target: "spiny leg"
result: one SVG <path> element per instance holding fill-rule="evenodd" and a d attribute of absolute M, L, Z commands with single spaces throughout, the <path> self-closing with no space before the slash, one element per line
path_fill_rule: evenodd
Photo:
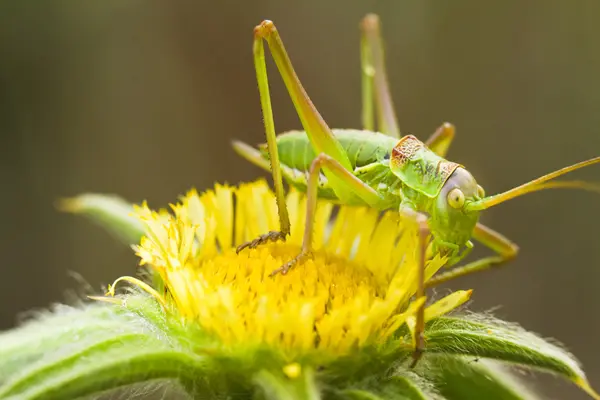
<path fill-rule="evenodd" d="M 272 276 L 278 273 L 285 274 L 295 265 L 303 261 L 311 255 L 314 225 L 318 194 L 318 190 L 321 168 L 327 168 L 346 185 L 347 189 L 351 190 L 357 196 L 371 206 L 377 206 L 382 200 L 375 190 L 370 187 L 343 167 L 339 162 L 325 153 L 320 153 L 313 161 L 310 166 L 306 192 L 307 199 L 306 208 L 306 218 L 304 234 L 301 252 L 294 258 L 282 266 L 271 273 Z"/>
<path fill-rule="evenodd" d="M 264 234 L 259 235 L 258 237 L 250 241 L 248 241 L 240 245 L 236 249 L 236 254 L 240 252 L 246 248 L 252 249 L 269 242 L 275 242 L 280 240 L 285 241 L 286 237 L 289 233 L 289 227 L 287 232 L 283 230 L 279 231 L 270 231 Z"/>
<path fill-rule="evenodd" d="M 381 132 L 394 137 L 401 137 L 400 131 L 395 113 L 389 86 L 385 67 L 383 43 L 380 31 L 380 24 L 378 16 L 374 14 L 367 14 L 360 23 L 361 33 L 361 55 L 363 102 L 363 113 L 362 117 L 364 129 L 370 130 L 374 130 L 373 103 L 374 99 L 377 106 L 377 112 L 378 128 Z M 373 96 L 373 88 L 375 92 Z"/>
<path fill-rule="evenodd" d="M 419 256 L 418 283 L 416 295 L 416 300 L 425 296 L 425 265 L 427 245 L 427 241 L 430 234 L 430 230 L 427 221 L 427 217 L 423 214 L 416 211 L 411 206 L 401 205 L 400 210 L 400 214 L 405 218 L 411 219 L 417 223 L 419 239 Z M 424 302 L 417 312 L 414 333 L 415 341 L 416 345 L 413 354 L 413 361 L 410 367 L 414 368 L 422 356 L 425 346 L 424 332 L 425 326 L 424 316 L 426 303 Z"/>
<path fill-rule="evenodd" d="M 497 255 L 484 258 L 450 270 L 430 279 L 427 283 L 427 287 L 433 286 L 467 275 L 489 269 L 493 267 L 498 267 L 515 258 L 519 250 L 518 246 L 499 233 L 489 228 L 482 224 L 477 223 L 473 233 L 473 238 L 480 242 L 497 253 Z"/>
<path fill-rule="evenodd" d="M 453 124 L 446 122 L 439 127 L 427 140 L 425 144 L 428 148 L 440 156 L 445 157 L 452 142 L 455 135 L 455 128 Z"/>
<path fill-rule="evenodd" d="M 352 165 L 345 151 L 311 101 L 299 80 L 295 72 L 280 36 L 274 24 L 270 21 L 266 20 L 254 29 L 255 40 L 255 47 L 259 48 L 263 57 L 262 65 L 264 66 L 264 52 L 262 42 L 263 38 L 268 44 L 273 58 L 295 107 L 297 113 L 311 143 L 315 154 L 325 153 L 336 160 L 348 171 L 352 171 Z M 330 172 L 327 167 L 323 170 L 330 185 L 339 199 L 344 201 L 353 197 L 352 192 L 347 190 L 346 185 L 335 175 Z M 266 84 L 266 71 L 263 80 Z"/>

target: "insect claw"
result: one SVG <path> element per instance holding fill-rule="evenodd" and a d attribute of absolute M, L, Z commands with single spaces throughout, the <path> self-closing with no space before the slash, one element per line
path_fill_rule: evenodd
<path fill-rule="evenodd" d="M 297 264 L 302 262 L 309 258 L 312 258 L 312 253 L 304 251 L 302 251 L 295 257 L 279 268 L 278 268 L 271 272 L 269 276 L 273 277 L 279 273 L 286 275 L 292 267 L 293 267 Z"/>
<path fill-rule="evenodd" d="M 281 267 L 274 270 L 269 274 L 269 277 L 273 277 L 279 273 L 283 274 L 281 275 L 286 275 L 289 270 L 293 265 L 292 261 L 295 261 L 293 260 L 285 264 Z"/>
<path fill-rule="evenodd" d="M 257 247 L 268 242 L 275 242 L 280 240 L 285 242 L 287 233 L 278 231 L 272 231 L 261 235 L 257 238 L 251 241 L 244 243 L 236 248 L 236 254 L 239 254 L 243 249 L 248 248 L 252 249 Z"/>

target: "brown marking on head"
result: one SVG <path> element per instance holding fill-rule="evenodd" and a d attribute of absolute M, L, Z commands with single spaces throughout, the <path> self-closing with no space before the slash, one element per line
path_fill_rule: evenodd
<path fill-rule="evenodd" d="M 460 167 L 460 164 L 459 164 L 445 160 L 439 162 L 437 168 L 437 173 L 441 180 L 445 183 L 447 180 L 458 167 Z"/>

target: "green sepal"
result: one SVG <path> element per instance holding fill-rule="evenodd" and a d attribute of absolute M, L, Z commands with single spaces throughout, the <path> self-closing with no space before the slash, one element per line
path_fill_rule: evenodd
<path fill-rule="evenodd" d="M 158 306 L 155 301 L 144 296 L 130 296 L 136 305 L 133 309 L 113 304 L 93 303 L 75 307 L 62 306 L 20 327 L 0 334 L 0 398 L 11 398 L 24 400 L 77 398 L 128 385 L 159 379 L 177 380 L 190 394 L 207 394 L 206 380 L 212 369 L 208 358 L 187 348 L 174 334 L 164 330 L 169 328 L 163 314 L 157 311 Z M 141 315 L 150 315 L 150 320 Z"/>
<path fill-rule="evenodd" d="M 411 372 L 404 371 L 402 375 L 395 375 L 382 379 L 378 379 L 368 384 L 359 385 L 355 387 L 340 391 L 340 397 L 349 400 L 425 400 L 442 399 L 430 389 L 432 385 L 421 377 Z"/>
<path fill-rule="evenodd" d="M 57 203 L 57 207 L 63 211 L 83 215 L 101 226 L 123 243 L 129 245 L 139 243 L 144 233 L 144 228 L 141 222 L 132 216 L 134 210 L 133 205 L 120 197 L 115 195 L 87 193 L 72 198 L 62 199 Z"/>
<path fill-rule="evenodd" d="M 116 195 L 86 193 L 72 198 L 62 199 L 57 203 L 57 207 L 62 211 L 82 215 L 89 219 L 104 229 L 123 244 L 128 245 L 139 244 L 145 232 L 145 228 L 141 221 L 133 216 L 134 208 L 132 204 Z M 154 288 L 158 291 L 162 291 L 165 287 L 159 274 L 148 270 L 144 270 L 143 274 L 150 275 Z"/>
<path fill-rule="evenodd" d="M 418 368 L 418 372 L 422 374 L 433 384 L 444 398 L 450 400 L 460 400 L 468 398 L 492 400 L 536 400 L 540 398 L 502 366 L 491 360 L 468 357 L 437 355 L 429 355 L 426 362 Z"/>
<path fill-rule="evenodd" d="M 253 380 L 256 385 L 260 390 L 254 394 L 256 399 L 279 400 L 317 400 L 321 399 L 321 395 L 317 385 L 313 369 L 308 367 L 304 367 L 298 376 L 290 377 L 286 376 L 281 370 L 262 370 L 254 375 Z"/>
<path fill-rule="evenodd" d="M 347 389 L 341 393 L 341 398 L 349 400 L 385 400 L 377 394 L 371 391 L 363 389 Z"/>
<path fill-rule="evenodd" d="M 567 351 L 517 326 L 486 316 L 477 316 L 469 316 L 437 318 L 429 323 L 425 331 L 426 349 L 427 353 L 440 353 L 450 355 L 469 356 L 494 359 L 556 374 L 564 377 L 572 381 L 594 398 L 600 399 L 590 386 L 577 360 Z"/>

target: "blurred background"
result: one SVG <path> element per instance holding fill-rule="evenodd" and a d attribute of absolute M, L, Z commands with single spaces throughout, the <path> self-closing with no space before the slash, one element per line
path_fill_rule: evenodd
<path fill-rule="evenodd" d="M 0 238 L 1 269 L 0 290 L 0 329 L 13 327 L 22 312 L 65 300 L 66 292 L 82 286 L 69 272 L 77 273 L 95 289 L 121 275 L 135 273 L 137 261 L 130 250 L 84 219 L 56 212 L 55 199 L 87 191 L 117 193 L 136 203 L 146 199 L 155 207 L 166 205 L 192 186 L 202 191 L 216 181 L 233 183 L 267 175 L 237 157 L 229 144 L 234 137 L 254 144 L 265 140 L 251 52 L 252 28 L 263 19 L 272 19 L 277 25 L 303 84 L 330 127 L 360 128 L 359 20 L 368 12 L 381 14 L 387 49 L 387 67 L 402 132 L 425 138 L 446 120 L 454 123 L 459 131 L 448 157 L 467 166 L 489 193 L 501 191 L 568 164 L 600 155 L 600 2 L 553 0 L 488 2 L 465 0 L 449 2 L 423 1 L 316 1 L 289 2 L 258 0 L 250 2 L 214 1 L 109 0 L 92 2 L 0 2 L 0 177 L 2 182 Z M 482 220 L 521 245 L 520 257 L 505 268 L 454 282 L 453 288 L 476 288 L 472 310 L 494 310 L 494 314 L 564 343 L 582 362 L 593 385 L 600 389 L 600 247 L 598 243 L 600 200 L 596 195 L 573 191 L 548 191 L 517 199 L 487 211 Z M 269 62 L 276 128 L 278 132 L 301 126 L 273 63 Z M 527 375 L 527 379 L 539 381 L 549 399 L 586 399 L 577 389 L 560 381 Z M 594 167 L 572 174 L 575 179 L 600 180 L 600 168 Z"/>

